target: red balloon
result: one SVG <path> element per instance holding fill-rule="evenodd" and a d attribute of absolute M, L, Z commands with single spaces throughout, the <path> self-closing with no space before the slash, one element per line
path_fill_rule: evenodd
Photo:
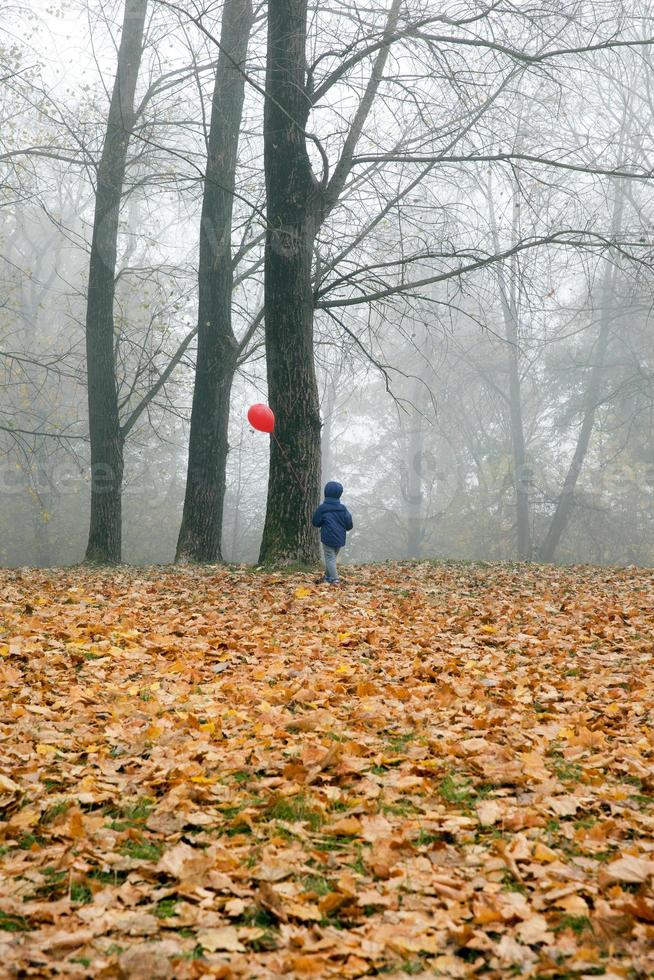
<path fill-rule="evenodd" d="M 260 431 L 268 433 L 273 433 L 275 422 L 274 413 L 266 404 L 258 403 L 251 406 L 248 411 L 247 416 L 249 422 L 252 427 Z"/>

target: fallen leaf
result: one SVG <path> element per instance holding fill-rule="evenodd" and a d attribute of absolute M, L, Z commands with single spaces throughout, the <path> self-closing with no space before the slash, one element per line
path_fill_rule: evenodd
<path fill-rule="evenodd" d="M 205 949 L 210 952 L 222 951 L 237 952 L 244 952 L 245 948 L 240 941 L 238 935 L 236 928 L 233 926 L 225 926 L 217 928 L 202 929 L 197 932 L 196 937 L 199 944 Z"/>
<path fill-rule="evenodd" d="M 633 883 L 639 883 L 644 882 L 654 874 L 654 860 L 646 859 L 627 854 L 605 866 L 605 875 L 612 880 Z"/>

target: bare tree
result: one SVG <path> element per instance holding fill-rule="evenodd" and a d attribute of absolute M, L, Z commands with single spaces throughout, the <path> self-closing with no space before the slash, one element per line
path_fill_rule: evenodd
<path fill-rule="evenodd" d="M 321 464 L 319 399 L 315 371 L 313 321 L 313 247 L 319 228 L 340 198 L 351 170 L 354 153 L 380 84 L 388 55 L 388 47 L 398 20 L 402 0 L 391 0 L 382 37 L 374 46 L 375 55 L 370 77 L 350 126 L 339 159 L 330 178 L 321 143 L 315 143 L 323 154 L 323 178 L 315 178 L 309 153 L 310 136 L 305 132 L 311 107 L 344 72 L 344 64 L 316 91 L 306 67 L 308 0 L 277 0 L 269 5 L 264 142 L 267 206 L 265 289 L 266 356 L 269 400 L 278 422 L 271 446 L 267 509 L 260 554 L 261 563 L 282 560 L 313 561 L 317 556 L 318 538 L 309 518 L 317 503 Z"/>
<path fill-rule="evenodd" d="M 190 433 L 187 479 L 183 514 L 176 552 L 177 561 L 222 561 L 221 538 L 225 490 L 225 471 L 228 448 L 228 427 L 231 390 L 241 348 L 232 328 L 232 308 L 234 283 L 232 245 L 232 221 L 238 148 L 245 88 L 244 63 L 254 16 L 251 0 L 226 0 L 221 27 L 220 49 L 215 77 L 201 218 L 198 287 L 198 345 Z"/>
<path fill-rule="evenodd" d="M 609 253 L 604 262 L 599 292 L 599 328 L 596 341 L 591 347 L 589 376 L 584 390 L 581 420 L 575 446 L 546 536 L 539 549 L 539 556 L 542 561 L 551 562 L 571 516 L 575 500 L 575 490 L 589 447 L 601 394 L 601 388 L 607 351 L 616 314 L 613 299 L 617 278 L 617 266 Z M 623 182 L 617 180 L 614 195 L 612 226 L 613 235 L 617 235 L 622 225 L 625 195 Z"/>
<path fill-rule="evenodd" d="M 134 99 L 142 51 L 147 0 L 126 0 L 118 60 L 103 147 L 97 173 L 96 201 L 89 273 L 86 326 L 87 376 L 92 479 L 90 527 L 85 559 L 90 562 L 117 562 L 121 559 L 122 514 L 121 497 L 123 473 L 123 434 L 120 424 L 115 365 L 114 308 L 118 223 L 129 142 L 135 120 Z"/>

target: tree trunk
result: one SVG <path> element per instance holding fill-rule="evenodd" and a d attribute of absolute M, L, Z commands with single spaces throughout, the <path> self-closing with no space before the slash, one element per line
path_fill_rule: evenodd
<path fill-rule="evenodd" d="M 547 534 L 540 550 L 540 559 L 545 562 L 553 561 L 556 550 L 568 524 L 574 504 L 575 489 L 587 452 L 593 431 L 606 353 L 608 347 L 614 314 L 613 292 L 615 283 L 615 269 L 609 256 L 606 257 L 600 294 L 600 325 L 588 381 L 583 400 L 583 419 L 578 433 L 577 442 Z M 612 226 L 612 238 L 621 227 L 624 202 L 624 189 L 620 184 L 616 190 Z"/>
<path fill-rule="evenodd" d="M 318 554 L 318 536 L 310 521 L 318 500 L 321 459 L 319 401 L 314 363 L 312 266 L 313 244 L 319 221 L 320 191 L 312 173 L 304 133 L 310 107 L 305 78 L 307 0 L 271 0 L 269 7 L 266 91 L 264 118 L 264 157 L 267 203 L 267 230 L 265 256 L 265 330 L 269 403 L 276 416 L 276 428 L 271 445 L 267 508 L 259 561 L 316 561 Z"/>
<path fill-rule="evenodd" d="M 226 480 L 230 394 L 237 364 L 238 346 L 232 329 L 231 312 L 233 282 L 232 259 L 232 222 L 235 179 L 244 96 L 245 77 L 242 69 L 253 21 L 252 0 L 227 0 L 223 12 L 220 50 L 215 77 L 200 230 L 198 321 L 198 347 L 190 431 L 186 491 L 176 554 L 176 561 L 216 562 L 222 560 L 221 539 Z"/>
<path fill-rule="evenodd" d="M 134 95 L 141 59 L 147 0 L 126 0 L 117 67 L 103 148 L 98 171 L 89 274 L 86 319 L 86 345 L 89 427 L 91 450 L 91 510 L 89 534 L 85 560 L 89 562 L 118 563 L 121 558 L 121 502 L 123 471 L 123 435 L 120 427 L 115 366 L 113 309 L 119 215 L 129 141 L 134 122 Z"/>

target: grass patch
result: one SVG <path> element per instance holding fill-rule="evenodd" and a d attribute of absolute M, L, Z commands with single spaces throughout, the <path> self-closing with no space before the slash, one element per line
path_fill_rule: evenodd
<path fill-rule="evenodd" d="M 43 837 L 30 833 L 22 836 L 19 840 L 17 845 L 20 850 L 31 850 L 34 846 L 41 847 L 45 841 Z"/>
<path fill-rule="evenodd" d="M 515 877 L 512 872 L 507 869 L 504 873 L 502 879 L 502 891 L 513 892 L 517 892 L 523 894 L 527 894 L 527 890 L 524 884 L 517 879 Z"/>
<path fill-rule="evenodd" d="M 363 876 L 365 876 L 368 872 L 363 859 L 363 848 L 361 844 L 357 843 L 355 846 L 356 857 L 353 863 L 347 865 L 355 871 Z"/>
<path fill-rule="evenodd" d="M 104 955 L 108 957 L 115 956 L 120 956 L 124 951 L 124 947 L 116 943 L 112 943 L 104 952 Z"/>
<path fill-rule="evenodd" d="M 496 788 L 491 784 L 480 784 L 475 787 L 469 777 L 461 777 L 448 773 L 443 779 L 438 787 L 438 792 L 442 799 L 448 803 L 457 804 L 469 809 L 478 801 L 485 798 Z"/>
<path fill-rule="evenodd" d="M 554 751 L 549 754 L 552 761 L 552 768 L 555 776 L 562 781 L 579 782 L 583 779 L 583 770 L 578 764 L 568 762 L 560 751 Z"/>
<path fill-rule="evenodd" d="M 409 816 L 421 812 L 419 808 L 410 800 L 403 800 L 401 799 L 393 803 L 387 803 L 380 800 L 379 807 L 379 812 L 385 814 L 401 816 Z"/>
<path fill-rule="evenodd" d="M 414 842 L 416 847 L 428 847 L 442 839 L 442 835 L 438 833 L 429 832 L 422 829 L 421 828 Z"/>
<path fill-rule="evenodd" d="M 321 851 L 336 851 L 349 849 L 351 846 L 351 840 L 349 839 L 333 837 L 324 837 L 319 840 L 314 842 L 315 849 Z"/>
<path fill-rule="evenodd" d="M 394 753 L 402 754 L 406 753 L 409 743 L 416 737 L 416 733 L 412 731 L 390 736 L 387 740 L 386 745 L 387 749 Z"/>
<path fill-rule="evenodd" d="M 154 909 L 154 915 L 158 918 L 163 920 L 174 917 L 176 914 L 176 907 L 178 903 L 177 899 L 172 897 L 161 900 Z"/>
<path fill-rule="evenodd" d="M 87 877 L 97 881 L 102 884 L 117 886 L 125 881 L 128 876 L 129 872 L 125 870 L 117 870 L 105 871 L 96 868 L 89 871 Z"/>
<path fill-rule="evenodd" d="M 267 952 L 276 950 L 279 946 L 279 933 L 275 930 L 271 928 L 265 928 L 261 934 L 249 941 L 249 945 L 253 952 Z"/>
<path fill-rule="evenodd" d="M 593 927 L 589 918 L 585 916 L 564 915 L 554 928 L 554 932 L 558 933 L 566 929 L 570 929 L 575 935 L 580 936 L 586 932 L 594 933 Z"/>
<path fill-rule="evenodd" d="M 184 961 L 192 961 L 204 958 L 204 950 L 201 944 L 197 943 L 193 949 L 189 951 L 185 952 L 181 954 L 180 959 Z"/>
<path fill-rule="evenodd" d="M 157 861 L 161 858 L 164 849 L 162 843 L 143 840 L 128 840 L 120 849 L 120 853 L 125 856 L 138 860 L 153 861 Z"/>
<path fill-rule="evenodd" d="M 298 822 L 307 823 L 312 830 L 318 830 L 324 822 L 324 817 L 321 812 L 312 807 L 311 803 L 303 793 L 293 797 L 282 797 L 271 803 L 266 810 L 266 814 L 269 819 L 290 823 Z"/>
<path fill-rule="evenodd" d="M 52 805 L 44 811 L 39 822 L 43 825 L 51 823 L 68 810 L 71 805 L 71 800 L 62 800 Z"/>
<path fill-rule="evenodd" d="M 67 886 L 68 872 L 64 870 L 59 871 L 51 865 L 41 870 L 44 880 L 43 884 L 37 887 L 34 894 L 39 897 L 45 898 L 52 900 L 63 896 L 67 890 Z"/>
<path fill-rule="evenodd" d="M 597 817 L 593 815 L 589 815 L 589 816 L 573 821 L 573 826 L 577 829 L 589 829 L 593 827 L 597 822 Z"/>
<path fill-rule="evenodd" d="M 277 919 L 267 910 L 260 906 L 252 905 L 246 909 L 240 916 L 234 919 L 235 925 L 253 926 L 261 928 L 265 930 L 276 926 Z"/>
<path fill-rule="evenodd" d="M 323 876 L 317 875 L 312 876 L 308 876 L 303 879 L 303 886 L 307 892 L 312 892 L 322 897 L 334 890 L 328 879 Z"/>
<path fill-rule="evenodd" d="M 140 826 L 146 821 L 152 810 L 154 805 L 154 801 L 148 797 L 142 797 L 131 803 L 115 808 L 109 810 L 107 815 L 113 818 L 109 825 L 113 830 L 120 831 Z"/>
<path fill-rule="evenodd" d="M 13 915 L 0 911 L 0 931 L 11 932 L 24 932 L 29 931 L 31 927 L 28 921 L 25 917 L 18 915 Z"/>
<path fill-rule="evenodd" d="M 71 887 L 71 901 L 80 905 L 90 904 L 93 900 L 93 894 L 90 888 L 85 883 L 74 883 Z"/>

